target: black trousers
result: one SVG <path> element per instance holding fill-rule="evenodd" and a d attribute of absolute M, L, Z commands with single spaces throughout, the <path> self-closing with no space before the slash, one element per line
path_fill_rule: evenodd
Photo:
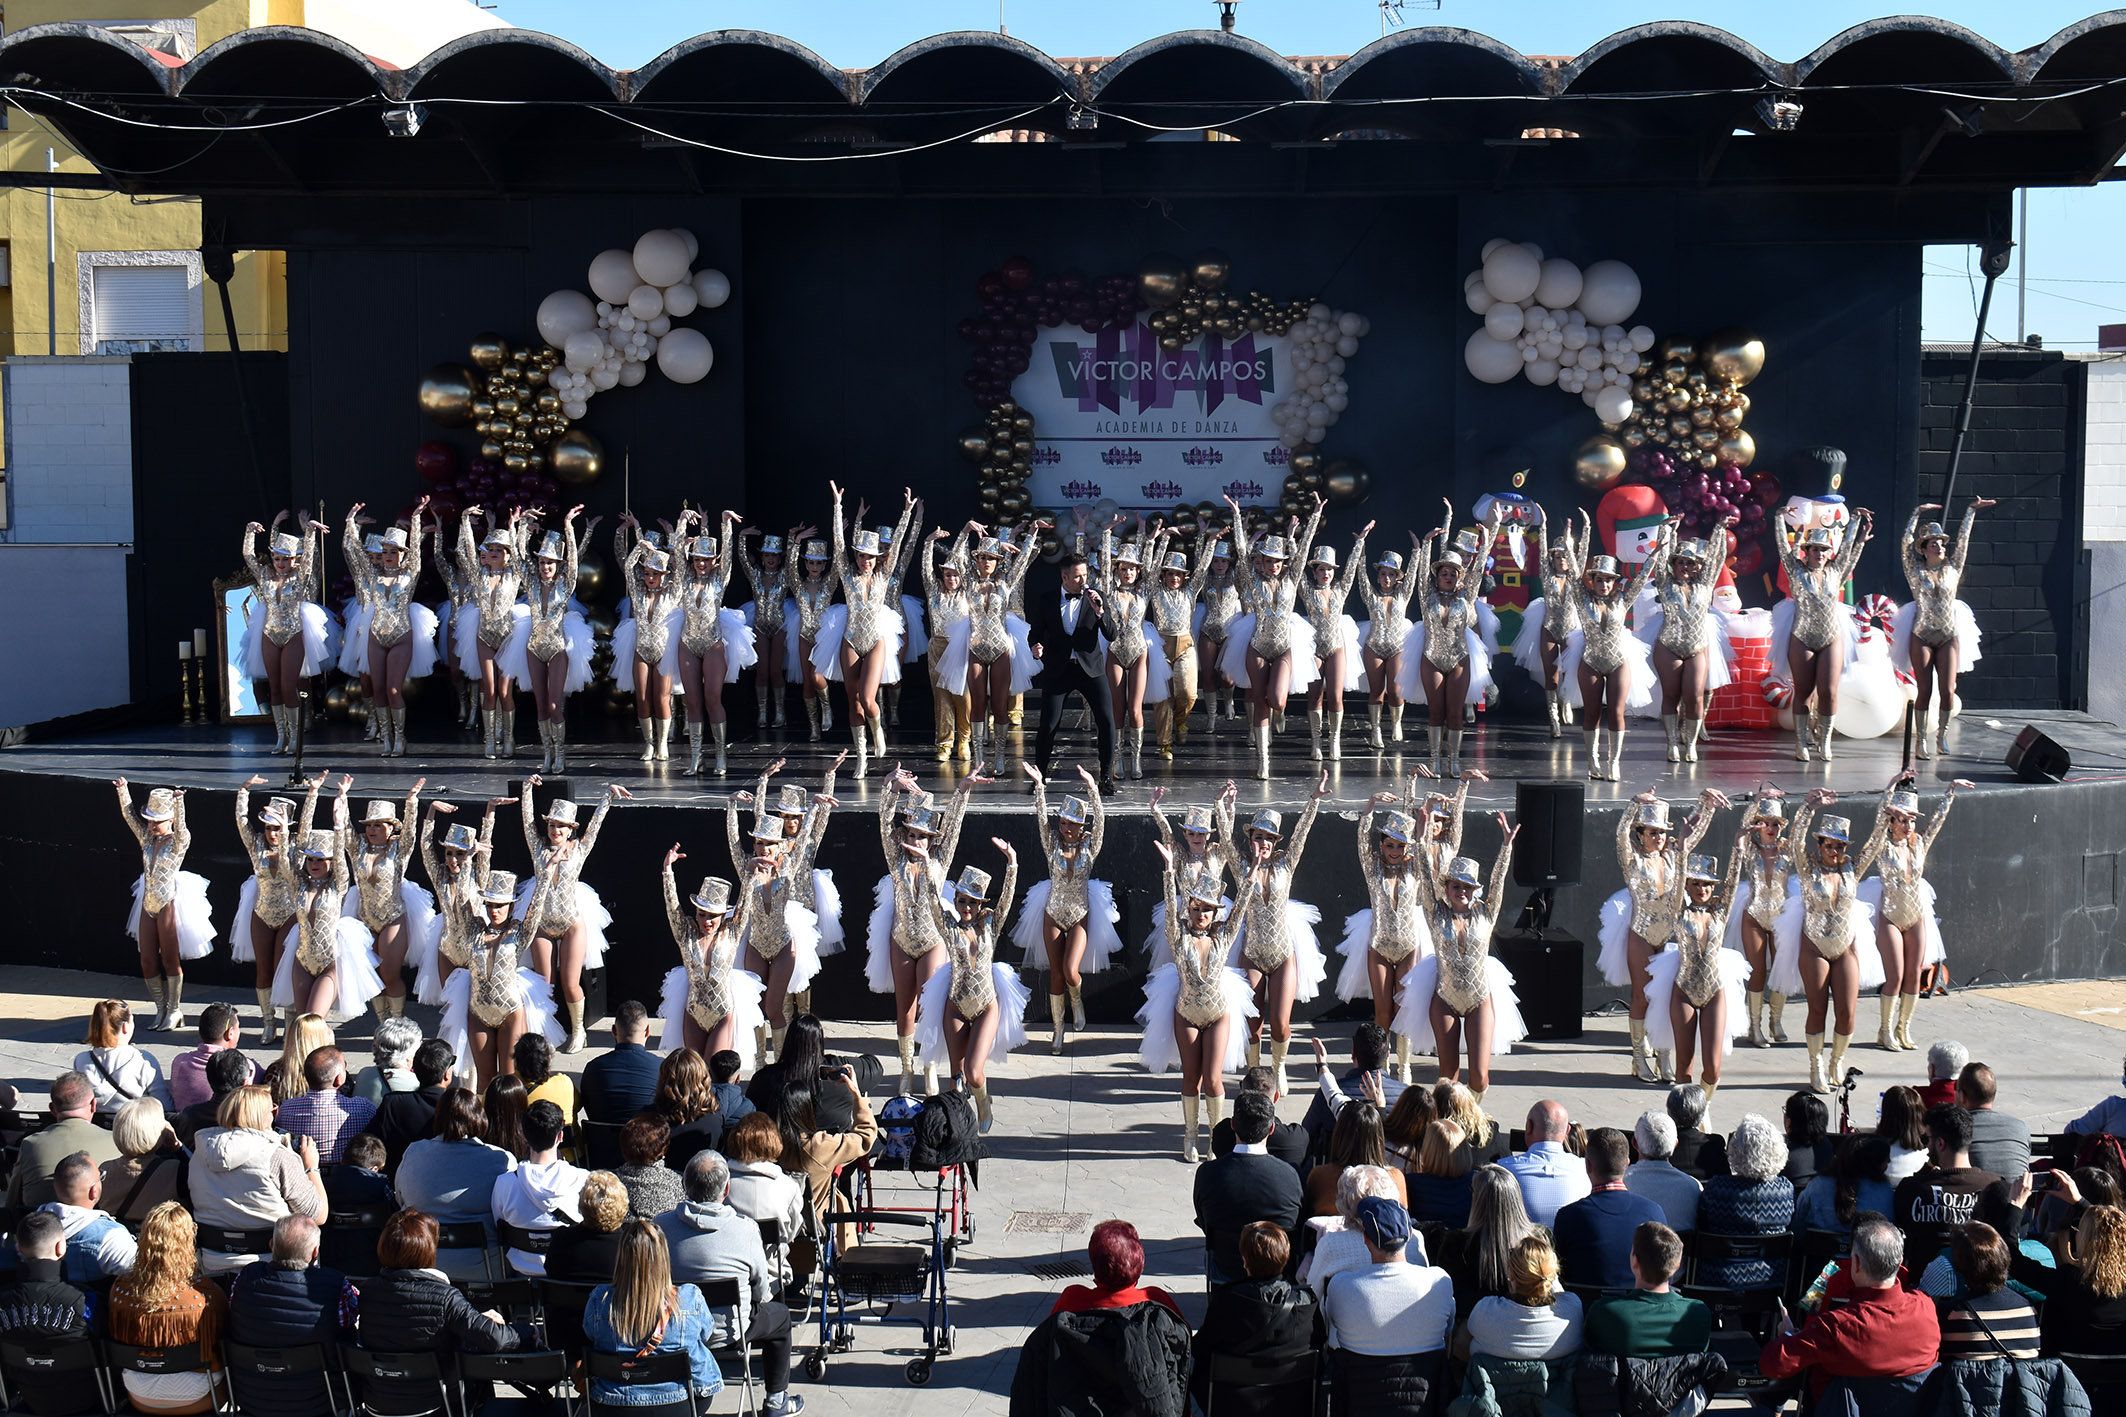
<path fill-rule="evenodd" d="M 1094 719 L 1102 777 L 1111 773 L 1114 758 L 1115 726 L 1112 701 L 1106 679 L 1087 675 L 1067 656 L 1060 663 L 1050 664 L 1044 661 L 1038 681 L 1042 692 L 1041 713 L 1035 748 L 1036 764 L 1045 777 L 1051 770 L 1055 735 L 1069 694 L 1081 695 Z"/>
<path fill-rule="evenodd" d="M 773 1300 L 753 1305 L 746 1338 L 762 1356 L 764 1389 L 770 1395 L 786 1391 L 789 1385 L 792 1347 L 791 1316 L 784 1302 Z"/>

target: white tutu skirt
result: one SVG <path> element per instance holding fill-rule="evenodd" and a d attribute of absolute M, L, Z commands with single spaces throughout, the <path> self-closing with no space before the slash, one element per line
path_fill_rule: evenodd
<path fill-rule="evenodd" d="M 211 953 L 216 936 L 207 895 L 207 880 L 196 873 L 181 870 L 175 877 L 174 903 L 179 958 L 185 960 L 204 958 Z M 143 874 L 134 883 L 126 933 L 137 942 L 140 937 L 142 906 L 146 881 Z M 248 920 L 242 920 L 242 934 L 248 937 Z"/>
<path fill-rule="evenodd" d="M 1775 948 L 1767 979 L 1768 991 L 1795 996 L 1806 993 L 1800 967 L 1801 951 L 1815 949 L 1803 938 L 1804 898 L 1798 890 L 1788 898 L 1774 929 Z M 1880 987 L 1885 978 L 1875 932 L 1875 907 L 1864 898 L 1857 898 L 1849 905 L 1852 912 L 1852 944 L 1848 947 L 1858 962 L 1861 990 Z"/>
<path fill-rule="evenodd" d="M 630 615 L 617 624 L 612 640 L 614 673 L 624 686 L 632 684 L 633 666 L 637 658 L 638 621 Z M 659 673 L 676 678 L 681 634 L 684 623 L 684 612 L 675 608 L 666 617 L 666 649 L 656 667 Z"/>
<path fill-rule="evenodd" d="M 301 673 L 305 676 L 319 673 L 332 665 L 330 617 L 322 606 L 311 602 L 304 602 L 301 607 L 303 654 Z M 250 605 L 242 647 L 242 663 L 245 674 L 252 679 L 269 678 L 264 655 L 264 626 L 265 616 L 263 604 L 254 598 Z"/>
<path fill-rule="evenodd" d="M 929 641 L 923 601 L 917 597 L 904 594 L 901 598 L 901 613 L 905 629 L 901 659 L 905 663 L 915 663 L 925 658 Z"/>
<path fill-rule="evenodd" d="M 816 867 L 812 872 L 813 906 L 818 928 L 818 955 L 823 958 L 843 951 L 847 945 L 842 919 L 842 900 L 831 871 Z"/>
<path fill-rule="evenodd" d="M 429 922 L 422 939 L 416 943 L 416 952 L 409 952 L 409 959 L 416 963 L 415 999 L 424 1006 L 439 1007 L 443 1002 L 445 975 L 455 968 L 440 956 L 440 944 L 445 928 L 445 917 L 438 911 Z"/>
<path fill-rule="evenodd" d="M 1179 1067 L 1180 1059 L 1176 1033 L 1176 1005 L 1181 987 L 1178 969 L 1170 962 L 1155 968 L 1144 987 L 1146 1001 L 1134 1017 L 1143 1029 L 1138 1062 L 1150 1073 L 1161 1074 Z M 1245 1022 L 1259 1013 L 1243 972 L 1228 967 L 1223 981 L 1227 1028 L 1219 1072 L 1236 1071 L 1243 1061 L 1246 1042 Z"/>
<path fill-rule="evenodd" d="M 1025 1011 L 1032 995 L 1013 969 L 1000 961 L 991 963 L 992 984 L 999 1021 L 987 1061 L 1000 1065 L 1008 1054 L 1026 1041 Z M 922 990 L 916 1032 L 921 1062 L 926 1066 L 949 1067 L 949 1058 L 943 1026 L 946 1011 L 955 1008 L 949 998 L 952 970 L 942 967 L 933 974 Z"/>
<path fill-rule="evenodd" d="M 1288 638 L 1298 651 L 1288 651 L 1284 658 L 1290 666 L 1289 694 L 1301 694 L 1315 681 L 1316 671 L 1311 647 L 1314 642 L 1312 625 L 1296 612 L 1284 612 L 1288 621 Z M 1242 614 L 1230 622 L 1217 667 L 1231 684 L 1241 687 L 1250 687 L 1246 660 L 1257 617 L 1253 614 Z"/>
<path fill-rule="evenodd" d="M 1362 998 L 1373 998 L 1369 965 L 1373 932 L 1374 910 L 1369 907 L 1347 917 L 1344 935 L 1338 949 L 1344 959 L 1335 986 L 1337 997 L 1347 1002 Z M 1434 947 L 1429 932 L 1429 926 L 1421 912 L 1417 919 L 1420 936 L 1416 946 L 1415 958 L 1421 959 L 1432 955 Z"/>
<path fill-rule="evenodd" d="M 1326 963 L 1314 928 L 1321 920 L 1320 908 L 1303 902 L 1288 900 L 1286 907 L 1286 931 L 1297 966 L 1295 999 L 1300 1002 L 1309 1001 L 1317 996 L 1327 977 Z M 1251 967 L 1245 957 L 1247 932 L 1244 926 L 1236 934 L 1227 962 L 1229 966 L 1244 971 Z"/>
<path fill-rule="evenodd" d="M 412 628 L 410 633 L 413 649 L 407 673 L 408 678 L 428 676 L 433 673 L 439 660 L 437 637 L 438 622 L 435 612 L 427 605 L 416 602 L 409 606 L 408 613 Z"/>
<path fill-rule="evenodd" d="M 1603 980 L 1613 987 L 1627 987 L 1631 984 L 1628 954 L 1628 939 L 1633 911 L 1633 902 L 1629 890 L 1620 889 L 1607 898 L 1599 910 L 1598 951 L 1597 970 Z"/>
<path fill-rule="evenodd" d="M 367 659 L 371 614 L 358 597 L 352 597 L 342 607 L 343 634 L 336 665 L 342 672 L 353 677 L 369 673 Z"/>
<path fill-rule="evenodd" d="M 456 1075 L 461 1085 L 468 1086 L 478 1075 L 470 1041 L 470 996 L 472 972 L 462 968 L 454 972 L 443 992 L 443 1011 L 436 1035 L 452 1045 L 456 1055 Z M 526 1034 L 541 1033 L 557 1050 L 567 1038 L 556 1012 L 550 986 L 544 978 L 528 968 L 520 967 L 515 974 L 523 996 L 522 1010 Z"/>
<path fill-rule="evenodd" d="M 1708 659 L 1707 689 L 1712 692 L 1733 682 L 1733 656 L 1727 614 L 1716 609 L 1709 616 L 1713 632 Z M 1634 634 L 1648 646 L 1649 658 L 1665 622 L 1665 612 L 1657 607 L 1634 622 Z"/>
<path fill-rule="evenodd" d="M 1746 879 L 1738 882 L 1734 899 L 1730 906 L 1723 943 L 1725 948 L 1740 953 L 1743 949 L 1741 929 L 1754 893 L 1752 883 Z M 1779 936 L 1776 925 L 1771 943 L 1772 959 L 1767 962 L 1769 988 L 1770 971 L 1776 967 L 1776 956 L 1787 946 Z M 1797 881 L 1790 875 L 1787 881 L 1786 899 L 1791 900 L 1797 896 L 1799 888 Z"/>
<path fill-rule="evenodd" d="M 1680 949 L 1669 947 L 1650 960 L 1647 996 L 1646 1035 L 1654 1048 L 1671 1052 L 1677 1047 L 1670 1004 L 1682 957 Z M 1739 953 L 1723 949 L 1717 955 L 1727 1007 L 1721 1055 L 1731 1054 L 1734 1039 L 1748 1033 L 1746 990 L 1748 963 Z"/>
<path fill-rule="evenodd" d="M 238 905 L 231 932 L 232 958 L 237 963 L 254 963 L 256 958 L 251 931 L 252 918 L 255 913 L 258 891 L 258 881 L 255 875 L 247 878 L 240 889 Z"/>
<path fill-rule="evenodd" d="M 1406 701 L 1413 704 L 1426 704 L 1426 700 L 1421 670 L 1427 635 L 1426 625 L 1418 620 L 1405 636 L 1396 685 Z M 1465 632 L 1470 676 L 1464 699 L 1465 706 L 1483 703 L 1494 682 L 1490 655 L 1475 629 Z"/>
<path fill-rule="evenodd" d="M 1768 656 L 1767 678 L 1791 681 L 1789 645 L 1794 614 L 1794 602 L 1789 598 L 1780 600 L 1771 608 L 1772 632 Z M 1848 607 L 1841 607 L 1841 613 L 1836 617 L 1844 646 L 1843 668 L 1849 670 L 1856 664 L 1859 641 L 1859 627 Z"/>
<path fill-rule="evenodd" d="M 1958 667 L 1960 672 L 1981 660 L 1981 633 L 1972 611 L 1966 602 L 1960 599 L 1954 602 L 1953 613 L 1956 630 L 1955 640 L 1958 650 Z M 1916 601 L 1900 605 L 1893 618 L 1891 629 L 1891 652 L 1894 665 L 1899 671 L 1912 673 L 1910 654 L 1911 631 L 1917 612 Z"/>
<path fill-rule="evenodd" d="M 336 923 L 335 991 L 327 1018 L 336 1026 L 360 1015 L 373 997 L 383 992 L 383 982 L 377 970 L 371 932 L 357 919 L 342 915 Z M 283 951 L 274 978 L 270 1000 L 277 1009 L 295 1007 L 294 978 L 297 943 L 294 937 Z"/>
<path fill-rule="evenodd" d="M 563 694 L 572 694 L 589 686 L 591 679 L 591 657 L 595 646 L 594 635 L 583 616 L 572 610 L 564 615 L 562 624 L 566 645 L 565 653 L 568 665 L 563 690 Z M 528 693 L 533 691 L 529 668 L 530 660 L 528 648 L 523 653 L 524 662 L 523 671 L 518 677 L 519 687 Z"/>
<path fill-rule="evenodd" d="M 949 693 L 957 695 L 966 694 L 969 663 L 968 646 L 972 628 L 971 617 L 962 617 L 948 632 L 946 649 L 938 664 L 939 678 Z M 1005 619 L 1006 630 L 1011 642 L 1012 667 L 1010 687 L 1013 694 L 1025 693 L 1041 666 L 1039 660 L 1032 654 L 1027 621 L 1015 614 L 1006 614 Z"/>
<path fill-rule="evenodd" d="M 1143 945 L 1152 971 L 1173 962 L 1165 928 L 1166 920 L 1166 907 L 1163 899 L 1154 905 L 1151 914 L 1151 930 Z M 1221 919 L 1231 909 L 1232 903 L 1230 897 L 1221 895 L 1220 909 Z"/>
<path fill-rule="evenodd" d="M 1524 611 L 1520 627 L 1507 649 L 1507 654 L 1521 667 L 1532 675 L 1540 676 L 1542 672 L 1541 648 L 1543 623 L 1547 612 L 1546 599 L 1539 597 L 1532 600 Z"/>
<path fill-rule="evenodd" d="M 734 968 L 727 975 L 726 990 L 731 1002 L 730 1017 L 734 1025 L 733 1048 L 741 1058 L 743 1072 L 749 1074 L 758 1066 L 755 1051 L 755 1030 L 764 1020 L 762 1001 L 765 989 L 763 981 L 752 972 Z M 683 965 L 669 969 L 663 981 L 658 1015 L 662 1023 L 660 1047 L 669 1052 L 683 1045 L 689 990 L 688 972 Z"/>
<path fill-rule="evenodd" d="M 866 976 L 868 987 L 875 993 L 892 994 L 894 990 L 890 952 L 896 948 L 891 939 L 895 909 L 895 892 L 893 878 L 888 875 L 880 877 L 874 889 L 874 907 L 867 925 L 867 947 Z"/>
<path fill-rule="evenodd" d="M 326 619 L 325 642 L 322 664 L 323 668 L 336 667 L 343 645 L 344 628 L 339 615 L 327 607 L 325 611 Z"/>
<path fill-rule="evenodd" d="M 1362 658 L 1363 639 L 1358 623 L 1350 616 L 1341 616 L 1342 645 L 1345 655 L 1344 691 L 1365 692 L 1369 687 Z"/>
<path fill-rule="evenodd" d="M 1435 954 L 1418 961 L 1405 976 L 1391 1028 L 1410 1040 L 1413 1053 L 1438 1054 L 1430 1017 L 1430 1006 L 1437 989 L 1439 961 Z M 1494 1014 L 1488 1057 L 1495 1058 L 1510 1052 L 1512 1044 L 1528 1036 L 1509 970 L 1494 956 L 1486 956 L 1485 973 Z"/>
<path fill-rule="evenodd" d="M 1654 690 L 1658 686 L 1647 644 L 1634 635 L 1625 635 L 1622 640 L 1626 656 L 1624 669 L 1626 689 L 1625 705 L 1627 712 L 1645 714 L 1657 712 Z M 1584 644 L 1584 631 L 1573 631 L 1558 658 L 1561 696 L 1564 702 L 1577 709 L 1585 706 L 1578 677 Z"/>
<path fill-rule="evenodd" d="M 784 619 L 782 632 L 785 648 L 784 676 L 787 683 L 800 684 L 803 679 L 803 660 L 800 651 L 801 640 L 799 611 L 795 599 L 786 599 L 784 603 Z"/>
<path fill-rule="evenodd" d="M 1163 637 L 1159 633 L 1155 624 L 1147 620 L 1143 625 L 1142 633 L 1145 643 L 1146 684 L 1143 701 L 1145 708 L 1166 701 L 1171 693 L 1171 666 L 1165 654 Z M 1103 654 L 1110 648 L 1104 633 L 1099 639 Z"/>
<path fill-rule="evenodd" d="M 1922 945 L 1921 962 L 1923 966 L 1941 962 L 1947 958 L 1935 908 L 1935 891 L 1930 882 L 1922 880 L 1919 889 L 1923 904 L 1920 923 Z M 1872 876 L 1859 885 L 1858 898 L 1879 915 L 1881 911 L 1882 881 L 1879 876 Z"/>
<path fill-rule="evenodd" d="M 614 919 L 604 906 L 597 891 L 579 879 L 575 885 L 578 920 L 588 929 L 583 970 L 602 968 L 608 943 L 605 931 Z M 512 918 L 523 919 L 526 913 L 535 882 L 527 880 L 520 885 L 512 910 Z"/>
<path fill-rule="evenodd" d="M 1480 599 L 1475 604 L 1476 629 L 1487 654 L 1495 659 L 1501 654 L 1497 638 L 1500 623 L 1498 615 L 1488 602 Z"/>
<path fill-rule="evenodd" d="M 791 900 L 784 905 L 784 924 L 790 940 L 785 950 L 792 956 L 792 970 L 787 987 L 789 992 L 800 992 L 806 989 L 819 972 L 820 965 L 818 924 L 815 912 L 809 907 Z"/>
<path fill-rule="evenodd" d="M 756 637 L 746 615 L 740 611 L 725 608 L 718 611 L 718 624 L 725 655 L 725 668 L 722 683 L 737 684 L 742 671 L 755 665 L 758 660 Z M 685 647 L 675 638 L 675 646 L 669 654 L 676 675 L 679 651 Z M 631 654 L 633 642 L 631 636 L 628 647 Z"/>
<path fill-rule="evenodd" d="M 415 998 L 424 1003 L 440 1002 L 441 980 L 429 978 L 436 970 L 435 946 L 440 937 L 440 920 L 432 893 L 416 883 L 402 878 L 400 887 L 406 948 L 405 962 L 416 969 Z M 358 892 L 350 889 L 343 900 L 343 916 L 359 920 Z"/>
<path fill-rule="evenodd" d="M 812 666 L 829 680 L 840 681 L 843 677 L 839 657 L 848 618 L 848 606 L 844 603 L 829 607 L 822 616 L 820 630 L 811 658 Z M 878 614 L 878 641 L 887 648 L 880 683 L 900 682 L 904 623 L 899 612 L 882 607 Z"/>
<path fill-rule="evenodd" d="M 1110 883 L 1096 878 L 1088 882 L 1088 914 L 1083 923 L 1086 933 L 1086 949 L 1081 964 L 1081 973 L 1090 974 L 1104 970 L 1112 958 L 1121 955 L 1124 946 L 1115 928 L 1120 916 Z M 1043 879 L 1028 890 L 1010 939 L 1024 951 L 1022 967 L 1028 972 L 1048 970 L 1048 960 L 1040 929 L 1053 882 Z"/>
<path fill-rule="evenodd" d="M 529 634 L 529 608 L 520 603 L 512 607 L 515 623 L 511 633 L 495 655 L 498 675 L 523 683 L 529 676 L 526 647 Z M 477 679 L 480 675 L 479 645 L 480 607 L 475 603 L 469 603 L 454 617 L 452 649 L 459 668 L 469 677 Z"/>

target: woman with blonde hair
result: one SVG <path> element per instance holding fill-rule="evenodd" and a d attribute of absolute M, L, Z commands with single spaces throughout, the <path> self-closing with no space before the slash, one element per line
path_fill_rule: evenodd
<path fill-rule="evenodd" d="M 692 1391 L 697 1398 L 711 1397 L 722 1388 L 721 1372 L 709 1345 L 716 1321 L 695 1284 L 673 1285 L 667 1241 L 655 1224 L 639 1218 L 624 1223 L 611 1282 L 594 1288 L 584 1312 L 583 1325 L 587 1343 L 597 1352 L 643 1357 L 653 1353 L 685 1353 L 690 1361 Z M 592 1403 L 665 1407 L 687 1401 L 679 1383 L 624 1385 L 598 1378 L 592 1382 Z"/>
<path fill-rule="evenodd" d="M 1509 1134 L 1498 1128 L 1497 1121 L 1484 1111 L 1476 1094 L 1463 1083 L 1442 1080 L 1432 1088 L 1433 1112 L 1441 1119 L 1454 1121 L 1463 1131 L 1462 1149 L 1470 1158 L 1471 1170 L 1498 1160 L 1512 1151 Z"/>
<path fill-rule="evenodd" d="M 2126 1211 L 2112 1205 L 2085 1203 L 2076 1179 L 2064 1170 L 2050 1173 L 2061 1197 L 2081 1211 L 2079 1222 L 2050 1236 L 2055 1265 L 2048 1265 L 2009 1245 L 2010 1278 L 2048 1297 L 2039 1321 L 2043 1354 L 2117 1354 L 2126 1343 Z M 2040 1172 L 2028 1172 L 2011 1183 L 2011 1199 L 2018 1210 L 2029 1205 Z"/>
<path fill-rule="evenodd" d="M 1458 1314 L 1465 1321 L 1482 1298 L 1512 1293 L 1512 1259 L 1515 1248 L 1530 1235 L 1547 1233 L 1529 1219 L 1517 1179 L 1501 1165 L 1487 1164 L 1471 1172 L 1471 1201 L 1468 1222 L 1468 1243 L 1459 1253 L 1442 1256 L 1453 1280 Z"/>
<path fill-rule="evenodd" d="M 163 1102 L 152 1095 L 131 1100 L 118 1110 L 112 1126 L 112 1140 L 120 1151 L 119 1158 L 101 1164 L 103 1195 L 96 1207 L 129 1226 L 138 1226 L 156 1205 L 179 1198 L 187 1157 L 171 1126 Z"/>
<path fill-rule="evenodd" d="M 333 1027 L 323 1015 L 303 1012 L 289 1020 L 281 1056 L 267 1069 L 262 1081 L 270 1093 L 274 1108 L 308 1092 L 305 1067 L 310 1054 L 320 1047 L 333 1046 L 336 1042 Z"/>
<path fill-rule="evenodd" d="M 87 1036 L 88 1048 L 75 1056 L 73 1068 L 87 1077 L 95 1096 L 97 1114 L 108 1117 L 133 1100 L 149 1096 L 166 1105 L 171 1098 L 160 1066 L 152 1056 L 133 1046 L 134 1019 L 128 1004 L 116 999 L 104 999 L 92 1008 Z"/>
<path fill-rule="evenodd" d="M 296 1136 L 292 1148 L 275 1128 L 274 1104 L 266 1086 L 248 1085 L 234 1089 L 223 1098 L 216 1113 L 216 1126 L 198 1132 L 186 1177 L 192 1213 L 208 1232 L 208 1252 L 202 1266 L 211 1274 L 231 1273 L 264 1256 L 268 1246 L 249 1251 L 242 1244 L 293 1213 L 323 1222 L 327 1212 L 316 1144 L 309 1136 Z"/>
<path fill-rule="evenodd" d="M 149 1413 L 202 1413 L 216 1410 L 220 1340 L 227 1316 L 227 1302 L 218 1286 L 201 1280 L 196 1251 L 198 1232 L 192 1215 L 174 1200 L 154 1207 L 142 1227 L 133 1267 L 112 1285 L 109 1309 L 109 1337 L 116 1342 L 151 1348 L 171 1348 L 195 1344 L 205 1367 L 179 1372 L 122 1374 L 131 1410 Z"/>
<path fill-rule="evenodd" d="M 553 1231 L 547 1258 L 546 1279 L 565 1283 L 598 1283 L 613 1275 L 617 1262 L 621 1228 L 628 1218 L 630 1199 L 625 1183 L 609 1170 L 592 1170 L 584 1177 L 578 1203 L 579 1221 Z"/>
<path fill-rule="evenodd" d="M 1417 1168 L 1405 1176 L 1410 1198 L 1410 1213 L 1413 1224 L 1441 1223 L 1455 1229 L 1466 1228 L 1469 1216 L 1471 1157 L 1464 1145 L 1465 1133 L 1456 1121 L 1443 1118 L 1428 1125 L 1419 1152 Z"/>
<path fill-rule="evenodd" d="M 1581 1347 L 1583 1313 L 1580 1298 L 1560 1286 L 1560 1262 L 1547 1235 L 1539 1230 L 1521 1238 L 1511 1247 L 1508 1271 L 1508 1293 L 1480 1298 L 1466 1323 L 1469 1357 L 1554 1361 L 1570 1357 Z"/>

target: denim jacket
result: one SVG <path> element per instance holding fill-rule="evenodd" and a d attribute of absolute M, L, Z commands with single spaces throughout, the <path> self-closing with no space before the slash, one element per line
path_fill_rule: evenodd
<path fill-rule="evenodd" d="M 694 1393 L 706 1398 L 722 1390 L 722 1374 L 709 1346 L 714 1321 L 699 1289 L 691 1284 L 679 1284 L 677 1302 L 654 1352 L 686 1352 L 690 1361 Z M 602 1284 L 593 1291 L 584 1313 L 583 1330 L 589 1344 L 599 1352 L 633 1355 L 641 1345 L 624 1343 L 615 1332 L 610 1312 L 612 1286 Z M 603 1380 L 592 1382 L 595 1403 L 624 1406 L 653 1406 L 683 1402 L 686 1397 L 677 1384 L 654 1384 L 629 1387 Z"/>

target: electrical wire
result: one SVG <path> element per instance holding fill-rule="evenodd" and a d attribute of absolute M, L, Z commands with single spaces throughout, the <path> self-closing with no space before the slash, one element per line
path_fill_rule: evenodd
<path fill-rule="evenodd" d="M 1009 128 L 1019 121 L 1051 107 L 1052 103 L 1044 103 L 997 122 L 988 122 L 967 132 L 921 144 L 883 148 L 874 152 L 801 155 L 756 153 L 668 133 L 623 114 L 592 105 L 593 110 L 626 125 L 682 145 L 732 156 L 768 161 L 799 163 L 817 163 L 900 156 L 962 142 L 1002 128 Z"/>

